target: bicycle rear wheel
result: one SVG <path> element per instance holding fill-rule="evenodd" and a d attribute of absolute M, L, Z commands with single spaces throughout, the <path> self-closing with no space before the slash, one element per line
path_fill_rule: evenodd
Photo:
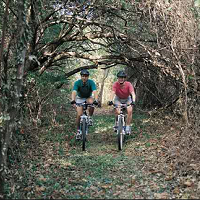
<path fill-rule="evenodd" d="M 82 127 L 82 150 L 85 151 L 86 143 L 86 130 L 87 128 L 86 119 L 83 119 L 81 129 Z"/>
<path fill-rule="evenodd" d="M 125 135 L 123 129 L 123 125 L 122 118 L 120 118 L 118 122 L 118 128 L 117 132 L 118 138 L 118 150 L 122 150 L 123 146 L 124 138 L 125 140 Z"/>

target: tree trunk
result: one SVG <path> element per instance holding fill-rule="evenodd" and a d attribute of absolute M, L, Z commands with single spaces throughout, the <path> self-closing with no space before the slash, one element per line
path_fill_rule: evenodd
<path fill-rule="evenodd" d="M 103 95 L 104 84 L 105 80 L 108 76 L 109 69 L 105 69 L 104 72 L 103 78 L 101 84 L 101 86 L 98 99 L 99 103 L 99 107 L 101 107 L 102 103 Z"/>
<path fill-rule="evenodd" d="M 13 134 L 19 129 L 20 115 L 20 108 L 19 103 L 23 84 L 24 66 L 25 57 L 27 45 L 27 35 L 26 17 L 24 16 L 25 10 L 25 0 L 19 0 L 18 3 L 18 32 L 17 30 L 18 35 L 16 35 L 17 39 L 16 54 L 16 67 L 17 71 L 15 73 L 16 80 L 10 79 L 13 78 L 6 75 L 7 71 L 6 67 L 0 69 L 7 79 L 2 83 L 1 81 L 1 86 L 6 89 L 1 90 L 1 96 L 2 102 L 0 107 L 1 111 L 0 126 L 0 180 L 0 198 L 4 198 L 4 182 L 6 174 L 7 162 L 7 156 L 8 150 Z M 7 0 L 7 7 L 9 2 L 8 0 Z M 8 91 L 6 87 L 10 89 Z M 1 58 L 3 58 L 3 54 Z"/>
<path fill-rule="evenodd" d="M 1 130 L 0 133 L 0 199 L 3 199 L 4 189 L 4 163 L 5 157 L 3 153 L 3 144 L 7 142 L 5 142 L 6 140 L 5 135 Z M 7 0 L 6 3 L 6 8 L 3 21 L 2 36 L 1 40 L 0 57 L 0 72 L 2 72 L 3 64 L 3 52 L 5 40 L 5 36 L 7 24 L 7 20 L 9 4 L 9 0 Z M 0 109 L 0 115 L 2 119 L 3 117 L 3 107 L 1 102 Z M 0 89 L 2 85 L 2 80 L 0 80 Z M 0 127 L 2 127 L 2 124 L 3 118 L 0 123 Z M 3 95 L 1 91 L 0 96 L 1 98 Z"/>

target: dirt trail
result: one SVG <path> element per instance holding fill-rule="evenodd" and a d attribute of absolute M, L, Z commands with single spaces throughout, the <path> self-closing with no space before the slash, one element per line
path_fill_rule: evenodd
<path fill-rule="evenodd" d="M 63 123 L 51 130 L 47 130 L 45 126 L 38 135 L 38 140 L 35 144 L 30 142 L 28 154 L 22 160 L 18 168 L 23 170 L 18 172 L 23 179 L 19 179 L 19 175 L 15 173 L 16 177 L 12 177 L 16 180 L 18 191 L 13 190 L 13 194 L 9 196 L 16 199 L 19 197 L 23 199 L 35 198 L 58 199 L 157 199 L 192 198 L 198 198 L 197 188 L 199 184 L 192 184 L 191 178 L 178 176 L 176 171 L 173 167 L 173 162 L 168 155 L 168 150 L 165 145 L 166 139 L 171 132 L 176 133 L 179 129 L 178 121 L 169 118 L 165 116 L 150 117 L 136 110 L 133 115 L 132 134 L 127 138 L 123 151 L 118 151 L 117 144 L 117 137 L 113 130 L 114 117 L 112 107 L 97 108 L 93 117 L 94 121 L 94 125 L 90 128 L 85 152 L 82 151 L 81 142 L 75 141 L 72 133 L 73 127 L 70 128 L 69 124 Z"/>
<path fill-rule="evenodd" d="M 75 154 L 70 154 L 68 159 L 73 165 L 75 171 L 72 178 L 72 185 L 74 189 L 69 189 L 69 193 L 70 197 L 85 198 L 131 199 L 163 199 L 180 198 L 185 194 L 181 192 L 180 181 L 173 177 L 173 172 L 169 165 L 162 161 L 164 159 L 166 150 L 163 145 L 163 139 L 169 130 L 170 131 L 173 125 L 161 120 L 152 122 L 147 118 L 136 113 L 134 117 L 134 124 L 133 132 L 126 142 L 126 145 L 122 151 L 118 151 L 117 146 L 117 138 L 112 128 L 113 124 L 113 111 L 111 107 L 104 108 L 96 108 L 94 118 L 95 124 L 89 135 L 89 141 L 86 152 L 81 152 L 81 144 L 77 144 L 76 147 Z M 67 175 L 70 176 L 71 172 Z"/>

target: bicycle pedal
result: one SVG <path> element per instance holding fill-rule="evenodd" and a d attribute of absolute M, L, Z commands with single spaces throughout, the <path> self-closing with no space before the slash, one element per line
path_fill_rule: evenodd
<path fill-rule="evenodd" d="M 82 140 L 82 138 L 80 137 L 76 137 L 77 142 L 78 141 Z"/>
<path fill-rule="evenodd" d="M 88 121 L 88 126 L 93 126 L 93 121 L 90 117 Z"/>
<path fill-rule="evenodd" d="M 76 135 L 76 140 L 81 140 L 82 139 L 82 135 L 79 131 Z"/>

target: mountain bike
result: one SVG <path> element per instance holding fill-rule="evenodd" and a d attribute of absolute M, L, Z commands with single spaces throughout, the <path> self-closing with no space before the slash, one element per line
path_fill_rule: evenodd
<path fill-rule="evenodd" d="M 120 106 L 120 114 L 117 115 L 116 120 L 117 128 L 116 126 L 117 130 L 117 136 L 118 146 L 118 150 L 122 150 L 123 146 L 124 142 L 125 144 L 126 134 L 126 123 L 127 113 L 126 111 L 128 106 L 133 105 L 131 104 L 113 104 L 114 108 L 119 108 Z"/>
<path fill-rule="evenodd" d="M 83 108 L 83 113 L 80 117 L 80 131 L 82 143 L 82 150 L 85 151 L 86 147 L 86 138 L 88 133 L 89 123 L 89 117 L 87 113 L 87 108 L 90 107 L 94 107 L 94 104 L 90 104 L 86 102 L 82 102 L 84 103 L 76 103 L 77 106 L 82 106 Z"/>

